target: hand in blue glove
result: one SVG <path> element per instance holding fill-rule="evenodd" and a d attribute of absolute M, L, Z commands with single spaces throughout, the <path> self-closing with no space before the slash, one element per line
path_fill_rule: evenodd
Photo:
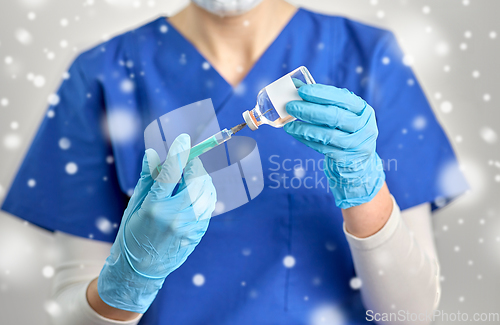
<path fill-rule="evenodd" d="M 206 231 L 216 202 L 216 192 L 210 176 L 206 172 L 200 160 L 196 158 L 188 162 L 191 145 L 189 135 L 181 134 L 173 143 L 160 170 L 160 160 L 155 150 L 148 149 L 143 159 L 141 175 L 122 219 L 118 234 L 98 279 L 98 293 L 102 300 L 112 307 L 144 314 L 153 301 L 167 276 L 181 265 L 193 251 Z M 155 181 L 151 175 L 157 176 Z"/>
<path fill-rule="evenodd" d="M 292 101 L 286 104 L 286 112 L 302 121 L 293 121 L 284 126 L 285 131 L 308 146 L 325 155 L 325 172 L 337 206 L 344 209 L 368 202 L 376 195 L 384 183 L 385 177 L 381 160 L 376 152 L 376 141 L 378 133 L 374 110 L 365 101 L 348 90 L 320 84 L 301 85 L 297 92 L 304 101 Z"/>

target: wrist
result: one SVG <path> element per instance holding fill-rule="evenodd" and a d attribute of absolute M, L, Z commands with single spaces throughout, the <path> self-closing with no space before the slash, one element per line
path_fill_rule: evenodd
<path fill-rule="evenodd" d="M 394 203 L 388 188 L 385 183 L 372 200 L 366 203 L 346 209 L 342 209 L 342 213 L 344 218 L 344 223 L 346 231 L 352 235 L 359 238 L 365 238 L 373 235 L 379 232 L 386 224 L 393 211 Z"/>
<path fill-rule="evenodd" d="M 326 164 L 325 173 L 328 179 L 330 189 L 335 199 L 336 205 L 342 209 L 346 209 L 357 206 L 372 201 L 384 184 L 385 180 L 385 175 L 382 162 L 378 155 L 375 151 L 368 160 L 361 162 L 351 161 L 342 165 L 330 158 L 326 157 L 327 162 Z"/>
<path fill-rule="evenodd" d="M 106 304 L 115 308 L 131 312 L 140 313 L 145 313 L 156 297 L 164 282 L 165 278 L 149 278 L 136 272 L 131 266 L 122 252 L 116 250 L 118 243 L 115 242 L 97 281 L 97 290 L 100 297 Z"/>
<path fill-rule="evenodd" d="M 129 321 L 136 320 L 142 314 L 125 310 L 119 309 L 109 305 L 102 300 L 98 293 L 97 285 L 98 283 L 98 278 L 93 279 L 87 287 L 86 295 L 87 301 L 90 307 L 99 315 L 108 319 L 120 321 Z"/>

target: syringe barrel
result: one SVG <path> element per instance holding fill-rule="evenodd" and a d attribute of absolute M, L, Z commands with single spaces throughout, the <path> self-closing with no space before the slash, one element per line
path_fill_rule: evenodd
<path fill-rule="evenodd" d="M 190 154 L 188 160 L 193 159 L 230 139 L 232 135 L 231 130 L 225 129 L 221 131 L 208 138 L 196 145 L 191 148 Z"/>

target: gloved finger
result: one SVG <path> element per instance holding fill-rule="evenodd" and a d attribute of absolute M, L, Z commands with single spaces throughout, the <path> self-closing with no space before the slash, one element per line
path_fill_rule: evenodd
<path fill-rule="evenodd" d="M 200 177 L 208 176 L 208 174 L 204 168 L 202 163 L 200 159 L 197 157 L 188 162 L 184 170 L 184 172 L 182 180 L 178 189 L 177 192 L 179 192 L 183 190 L 187 187 L 187 185 L 191 183 L 196 179 Z"/>
<path fill-rule="evenodd" d="M 180 134 L 174 141 L 170 147 L 165 161 L 162 166 L 161 171 L 156 179 L 156 181 L 151 188 L 152 192 L 159 198 L 163 198 L 170 197 L 174 189 L 181 178 L 185 166 L 186 166 L 191 147 L 191 140 L 188 134 Z"/>
<path fill-rule="evenodd" d="M 340 130 L 298 121 L 293 121 L 284 126 L 285 131 L 296 138 L 302 138 L 311 141 L 320 143 L 328 146 L 332 146 L 343 149 L 348 149 L 356 147 L 367 139 L 356 133 L 348 133 Z"/>
<path fill-rule="evenodd" d="M 292 80 L 294 84 L 294 85 L 296 88 L 300 88 L 302 86 L 306 84 L 307 83 L 305 83 L 299 79 L 295 78 L 292 78 Z"/>
<path fill-rule="evenodd" d="M 149 168 L 150 174 L 153 179 L 156 179 L 159 174 L 161 171 L 161 163 L 160 158 L 158 154 L 155 150 L 150 148 L 150 149 L 145 150 L 147 151 L 145 152 Z"/>
<path fill-rule="evenodd" d="M 137 183 L 132 196 L 129 201 L 127 209 L 130 207 L 134 210 L 141 205 L 149 191 L 154 181 L 151 175 L 151 166 L 159 163 L 159 159 L 158 154 L 152 149 L 147 149 L 143 157 L 140 178 Z M 155 154 L 158 159 L 156 163 Z"/>
<path fill-rule="evenodd" d="M 370 112 L 374 110 L 371 107 L 367 106 L 359 116 L 356 114 L 343 108 L 331 105 L 322 105 L 305 101 L 291 101 L 286 104 L 286 109 L 289 114 L 303 121 L 314 124 L 327 126 L 331 128 L 336 128 L 346 132 L 352 133 L 357 131 L 363 127 L 368 121 L 371 116 Z"/>
<path fill-rule="evenodd" d="M 200 196 L 194 201 L 193 206 L 193 210 L 196 215 L 198 220 L 202 220 L 211 218 L 212 214 L 215 209 L 215 205 L 217 200 L 216 190 L 212 182 L 211 178 L 206 180 L 205 181 Z"/>
<path fill-rule="evenodd" d="M 299 88 L 298 91 L 299 96 L 306 101 L 326 105 L 332 105 L 340 107 L 355 113 L 359 115 L 367 105 L 365 101 L 347 89 L 343 88 L 339 88 L 332 86 L 320 84 L 308 84 Z"/>
<path fill-rule="evenodd" d="M 194 208 L 195 215 L 199 216 L 212 206 L 215 208 L 215 188 L 211 178 L 205 170 L 201 161 L 198 157 L 189 162 L 184 171 L 183 180 L 183 184 L 180 189 L 181 193 L 187 193 L 190 201 Z"/>
<path fill-rule="evenodd" d="M 326 145 L 323 144 L 318 142 L 307 140 L 301 137 L 296 137 L 294 136 L 295 139 L 300 142 L 320 153 L 326 155 L 333 155 L 337 157 L 339 158 L 337 159 L 343 159 L 344 156 L 346 156 L 346 150 Z"/>

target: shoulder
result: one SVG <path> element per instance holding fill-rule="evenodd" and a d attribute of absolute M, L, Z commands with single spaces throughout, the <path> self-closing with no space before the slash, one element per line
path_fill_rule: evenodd
<path fill-rule="evenodd" d="M 340 16 L 323 14 L 304 9 L 301 9 L 306 20 L 312 22 L 318 32 L 327 30 L 331 36 L 329 43 L 339 51 L 345 52 L 347 50 L 358 52 L 374 52 L 378 46 L 394 38 L 393 33 L 386 29 L 378 27 L 365 23 L 345 17 Z"/>
<path fill-rule="evenodd" d="M 121 33 L 106 41 L 94 45 L 80 53 L 75 59 L 73 64 L 84 73 L 88 75 L 95 75 L 100 73 L 104 73 L 111 68 L 126 65 L 128 60 L 132 59 L 135 46 L 140 40 L 149 39 L 155 31 L 162 17 L 158 17 L 144 24 Z"/>

